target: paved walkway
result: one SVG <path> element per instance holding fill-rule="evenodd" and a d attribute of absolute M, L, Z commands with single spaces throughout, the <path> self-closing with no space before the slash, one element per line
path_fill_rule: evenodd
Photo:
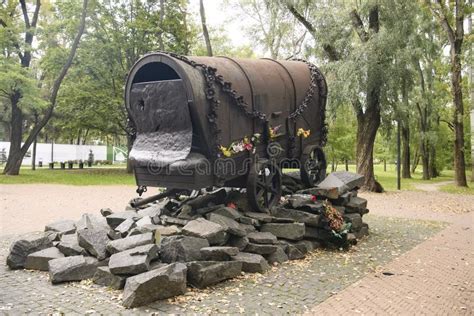
<path fill-rule="evenodd" d="M 366 315 L 383 314 L 400 315 L 404 314 L 417 315 L 472 315 L 474 311 L 474 249 L 473 212 L 457 218 L 453 224 L 432 238 L 416 247 L 385 266 L 379 271 L 365 277 L 311 310 L 311 313 L 324 314 L 359 314 Z"/>

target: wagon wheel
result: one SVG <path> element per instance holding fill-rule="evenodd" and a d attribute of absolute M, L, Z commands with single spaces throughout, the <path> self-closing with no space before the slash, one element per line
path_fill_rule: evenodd
<path fill-rule="evenodd" d="M 308 187 L 312 187 L 316 185 L 322 181 L 326 176 L 326 169 L 327 165 L 325 156 L 323 150 L 317 146 L 313 145 L 311 146 L 307 146 L 304 151 L 301 160 L 300 172 L 301 178 L 304 184 Z"/>
<path fill-rule="evenodd" d="M 247 182 L 247 195 L 249 203 L 257 212 L 268 212 L 273 206 L 279 202 L 282 193 L 281 184 L 281 172 L 278 166 L 266 159 L 262 159 L 255 163 L 252 167 L 248 175 Z"/>

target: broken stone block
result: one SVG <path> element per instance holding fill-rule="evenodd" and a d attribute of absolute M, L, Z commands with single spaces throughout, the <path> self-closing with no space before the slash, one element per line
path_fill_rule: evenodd
<path fill-rule="evenodd" d="M 218 224 L 225 228 L 227 232 L 233 235 L 239 236 L 242 237 L 246 235 L 246 231 L 241 227 L 239 223 L 232 219 L 228 217 L 221 215 L 213 213 L 209 213 L 211 214 L 208 214 L 208 220 L 210 221 Z"/>
<path fill-rule="evenodd" d="M 114 254 L 120 252 L 140 246 L 153 243 L 154 241 L 154 234 L 150 232 L 142 234 L 130 236 L 125 238 L 111 241 L 109 241 L 106 247 L 107 251 L 111 254 Z"/>
<path fill-rule="evenodd" d="M 246 233 L 247 234 L 252 232 L 256 232 L 256 228 L 252 225 L 250 225 L 239 223 L 240 228 L 244 230 Z"/>
<path fill-rule="evenodd" d="M 203 216 L 201 215 L 209 214 L 207 213 L 213 212 L 224 206 L 223 204 L 219 205 L 215 205 L 207 207 L 201 208 L 200 208 L 194 211 L 197 213 L 197 214 Z"/>
<path fill-rule="evenodd" d="M 28 255 L 25 264 L 25 268 L 27 269 L 44 271 L 48 271 L 48 263 L 50 260 L 64 257 L 64 254 L 59 251 L 56 247 L 51 247 L 33 253 Z"/>
<path fill-rule="evenodd" d="M 161 214 L 161 208 L 164 206 L 161 204 L 154 204 L 156 205 L 152 205 L 144 209 L 138 210 L 137 213 L 139 217 L 143 217 L 147 216 L 152 218 L 156 216 L 160 216 Z"/>
<path fill-rule="evenodd" d="M 299 242 L 291 243 L 291 245 L 295 247 L 303 254 L 305 254 L 309 252 L 310 251 L 308 247 L 309 246 L 304 243 L 301 243 L 301 241 Z"/>
<path fill-rule="evenodd" d="M 346 239 L 348 244 L 351 245 L 356 245 L 357 243 L 357 239 L 355 235 L 356 234 L 350 233 L 348 233 Z"/>
<path fill-rule="evenodd" d="M 127 219 L 130 219 L 137 220 L 141 217 L 134 211 L 123 211 L 121 212 L 117 212 L 107 216 L 106 219 L 107 223 L 112 229 L 116 229 L 119 225 Z"/>
<path fill-rule="evenodd" d="M 183 205 L 177 216 L 179 219 L 191 220 L 195 219 L 199 217 L 190 205 Z"/>
<path fill-rule="evenodd" d="M 260 227 L 261 225 L 259 221 L 253 218 L 248 217 L 244 216 L 242 216 L 238 219 L 241 224 L 250 225 L 256 227 Z"/>
<path fill-rule="evenodd" d="M 294 245 L 290 244 L 289 244 L 287 248 L 286 253 L 290 261 L 291 260 L 296 260 L 305 258 L 305 254 L 299 249 Z"/>
<path fill-rule="evenodd" d="M 136 226 L 137 226 L 135 222 L 132 218 L 127 218 L 129 219 L 124 220 L 121 224 L 116 227 L 115 230 L 117 232 L 123 237 L 127 235 L 130 230 Z"/>
<path fill-rule="evenodd" d="M 127 277 L 118 275 L 112 274 L 107 266 L 103 266 L 97 268 L 95 273 L 93 277 L 93 282 L 99 285 L 106 286 L 113 289 L 117 290 L 121 290 L 124 287 Z"/>
<path fill-rule="evenodd" d="M 301 250 L 300 246 L 298 245 L 304 245 L 304 249 L 307 251 L 304 251 L 304 253 L 313 251 L 315 249 L 312 241 L 306 240 L 303 240 L 296 242 L 295 245 L 297 248 Z"/>
<path fill-rule="evenodd" d="M 62 235 L 60 242 L 55 246 L 66 256 L 86 255 L 86 251 L 79 245 L 77 233 L 73 234 Z"/>
<path fill-rule="evenodd" d="M 355 232 L 354 233 L 354 234 L 358 240 L 359 239 L 365 236 L 368 236 L 369 234 L 369 227 L 367 223 L 363 223 L 361 229 L 359 231 Z"/>
<path fill-rule="evenodd" d="M 145 216 L 143 217 L 136 222 L 136 226 L 139 227 L 141 227 L 147 225 L 153 225 L 153 223 L 151 217 L 147 216 Z"/>
<path fill-rule="evenodd" d="M 178 261 L 183 262 L 193 261 L 197 261 L 201 260 L 201 255 L 200 251 L 202 248 L 209 247 L 209 243 L 207 239 L 195 237 L 187 236 L 170 236 L 162 239 L 161 246 L 160 257 L 162 262 L 169 263 Z"/>
<path fill-rule="evenodd" d="M 120 232 L 116 231 L 112 230 L 114 229 L 109 229 L 109 232 L 108 230 L 107 234 L 109 238 L 109 239 L 114 240 L 122 238 L 122 234 Z"/>
<path fill-rule="evenodd" d="M 187 225 L 190 221 L 189 220 L 181 219 L 176 218 L 164 215 L 160 217 L 162 225 L 176 225 L 183 226 Z M 157 224 L 156 222 L 155 224 Z"/>
<path fill-rule="evenodd" d="M 224 216 L 225 216 L 234 220 L 236 220 L 243 216 L 242 215 L 242 214 L 238 212 L 239 211 L 233 208 L 223 206 L 213 211 L 214 214 L 218 214 Z"/>
<path fill-rule="evenodd" d="M 60 235 L 67 234 L 71 234 L 75 232 L 76 228 L 75 222 L 71 220 L 61 220 L 49 224 L 45 226 L 45 231 L 51 231 L 59 233 Z"/>
<path fill-rule="evenodd" d="M 244 252 L 240 252 L 235 256 L 232 257 L 232 260 L 242 262 L 242 271 L 252 273 L 263 273 L 270 269 L 270 267 L 264 257 L 258 254 L 248 253 Z"/>
<path fill-rule="evenodd" d="M 91 229 L 82 229 L 77 232 L 79 245 L 83 248 L 89 253 L 95 257 L 99 260 L 104 260 L 107 256 L 106 246 L 109 241 L 108 235 L 108 231 L 101 229 L 93 228 Z"/>
<path fill-rule="evenodd" d="M 364 177 L 357 174 L 344 171 L 334 172 L 327 176 L 322 182 L 318 184 L 317 189 L 328 191 L 324 194 L 319 194 L 325 196 L 331 199 L 336 199 L 343 194 L 356 188 L 362 186 L 364 181 Z M 335 188 L 336 192 L 333 192 Z"/>
<path fill-rule="evenodd" d="M 186 264 L 187 268 L 187 282 L 193 286 L 199 288 L 203 288 L 220 282 L 229 279 L 236 277 L 240 275 L 242 270 L 242 262 L 236 261 L 197 261 L 195 262 L 190 262 Z"/>
<path fill-rule="evenodd" d="M 277 247 L 277 249 L 274 253 L 270 254 L 264 256 L 268 262 L 269 263 L 271 264 L 278 263 L 280 264 L 289 260 L 288 256 L 287 255 L 284 250 L 280 247 Z"/>
<path fill-rule="evenodd" d="M 76 231 L 86 229 L 86 228 L 93 229 L 91 228 L 98 229 L 103 229 L 108 231 L 109 227 L 105 218 L 101 216 L 94 214 L 83 214 L 78 222 L 76 222 Z"/>
<path fill-rule="evenodd" d="M 273 234 L 269 232 L 252 232 L 254 233 L 249 233 L 247 236 L 250 242 L 258 244 L 275 244 L 277 241 L 277 237 Z"/>
<path fill-rule="evenodd" d="M 73 281 L 80 281 L 86 279 L 92 278 L 99 264 L 98 259 L 91 257 L 85 257 L 81 255 L 79 256 L 73 256 L 55 259 L 53 259 L 48 262 L 50 279 L 53 284 L 64 282 Z"/>
<path fill-rule="evenodd" d="M 320 223 L 320 217 L 321 216 L 297 210 L 278 207 L 276 207 L 272 209 L 272 215 L 276 217 L 285 217 L 293 219 L 294 221 L 306 224 L 308 226 L 318 226 Z"/>
<path fill-rule="evenodd" d="M 303 239 L 305 232 L 305 224 L 301 223 L 270 223 L 264 224 L 261 228 L 261 232 L 269 232 L 276 236 L 276 237 L 291 240 L 299 240 Z"/>
<path fill-rule="evenodd" d="M 133 275 L 141 273 L 149 270 L 150 261 L 158 258 L 158 247 L 154 244 L 148 244 L 141 246 L 137 247 L 117 253 L 113 254 L 110 258 L 108 265 L 111 273 L 121 275 Z"/>
<path fill-rule="evenodd" d="M 249 239 L 246 237 L 230 236 L 228 243 L 229 246 L 236 247 L 241 251 L 246 247 L 249 242 Z"/>
<path fill-rule="evenodd" d="M 331 200 L 331 203 L 334 205 L 339 205 L 344 206 L 348 204 L 353 194 L 352 191 L 350 191 L 343 194 L 342 194 L 336 199 Z"/>
<path fill-rule="evenodd" d="M 125 285 L 123 295 L 123 305 L 128 308 L 136 307 L 150 303 L 154 301 L 168 298 L 180 295 L 186 293 L 186 280 L 187 268 L 185 264 L 181 263 L 175 263 L 128 278 Z"/>
<path fill-rule="evenodd" d="M 279 248 L 275 245 L 267 244 L 262 244 L 248 243 L 244 250 L 245 252 L 258 254 L 265 255 L 270 254 L 276 251 Z"/>
<path fill-rule="evenodd" d="M 201 254 L 201 258 L 204 260 L 213 261 L 226 261 L 230 260 L 231 256 L 234 256 L 238 254 L 239 250 L 237 247 L 215 246 L 213 247 L 205 247 L 200 249 Z"/>
<path fill-rule="evenodd" d="M 351 230 L 352 231 L 358 231 L 362 228 L 362 224 L 363 224 L 361 215 L 357 213 L 349 213 L 351 214 L 346 214 L 344 215 L 344 219 L 352 223 Z"/>
<path fill-rule="evenodd" d="M 352 197 L 349 202 L 346 206 L 347 210 L 348 213 L 361 212 L 366 210 L 367 208 L 367 200 L 359 197 Z"/>
<path fill-rule="evenodd" d="M 153 225 L 146 225 L 132 229 L 128 235 L 131 236 L 139 234 L 141 234 L 149 232 L 156 233 L 154 232 L 159 232 L 161 236 L 170 236 L 180 234 L 181 231 L 177 226 L 173 225 L 169 226 L 157 225 L 151 224 Z"/>
<path fill-rule="evenodd" d="M 272 222 L 272 216 L 269 215 L 265 213 L 249 212 L 247 212 L 243 214 L 247 217 L 249 217 L 255 219 L 263 223 L 268 223 Z"/>
<path fill-rule="evenodd" d="M 224 245 L 228 239 L 228 235 L 226 232 L 226 228 L 221 225 L 215 223 L 207 220 L 203 218 L 200 218 L 195 220 L 191 221 L 185 226 L 183 227 L 182 232 L 185 235 L 203 238 L 206 238 L 209 242 L 210 245 Z"/>
<path fill-rule="evenodd" d="M 338 171 L 330 174 L 331 175 L 337 178 L 347 186 L 348 190 L 351 191 L 355 189 L 357 189 L 363 186 L 364 182 L 364 176 L 361 175 L 356 173 L 353 173 L 345 171 Z"/>
<path fill-rule="evenodd" d="M 272 218 L 272 223 L 291 223 L 295 222 L 295 220 L 291 218 L 275 217 Z"/>
<path fill-rule="evenodd" d="M 13 242 L 10 248 L 6 263 L 12 269 L 19 269 L 24 267 L 28 255 L 33 253 L 53 246 L 53 244 L 49 233 L 30 233 L 22 236 L 17 240 Z"/>
<path fill-rule="evenodd" d="M 306 227 L 305 229 L 305 233 L 304 238 L 307 239 L 327 240 L 331 239 L 332 237 L 330 231 L 321 228 L 311 227 Z"/>
<path fill-rule="evenodd" d="M 287 200 L 287 202 L 290 208 L 296 209 L 306 204 L 308 204 L 312 203 L 312 195 L 310 194 L 294 194 L 290 196 L 289 196 Z"/>
<path fill-rule="evenodd" d="M 102 208 L 100 211 L 101 215 L 104 217 L 105 217 L 112 214 L 114 212 L 109 208 Z"/>

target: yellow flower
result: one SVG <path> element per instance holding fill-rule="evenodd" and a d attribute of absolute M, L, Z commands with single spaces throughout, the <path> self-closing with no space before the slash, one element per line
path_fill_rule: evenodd
<path fill-rule="evenodd" d="M 304 130 L 303 128 L 299 128 L 297 131 L 297 136 L 303 136 L 303 138 L 306 138 L 310 136 L 310 130 Z"/>
<path fill-rule="evenodd" d="M 225 157 L 230 157 L 232 154 L 231 150 L 223 146 L 220 146 L 220 149 L 222 153 Z"/>

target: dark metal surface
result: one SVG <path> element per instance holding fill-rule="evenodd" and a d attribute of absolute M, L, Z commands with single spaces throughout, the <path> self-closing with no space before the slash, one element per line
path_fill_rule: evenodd
<path fill-rule="evenodd" d="M 300 158 L 304 148 L 310 145 L 323 146 L 326 138 L 325 115 L 325 105 L 327 93 L 326 83 L 319 69 L 304 61 L 276 61 L 268 59 L 242 59 L 222 57 L 185 57 L 170 53 L 151 53 L 142 58 L 131 68 L 125 91 L 126 105 L 138 133 L 131 156 L 134 160 L 138 184 L 151 186 L 196 187 L 206 184 L 219 185 L 237 178 L 236 174 L 218 172 L 204 176 L 191 171 L 199 164 L 193 155 L 198 153 L 206 160 L 212 162 L 220 156 L 219 146 L 226 146 L 258 133 L 263 135 L 261 144 L 257 144 L 257 153 L 263 158 L 268 157 L 267 148 L 270 142 L 267 128 L 281 126 L 277 137 L 270 141 L 280 144 L 284 154 L 278 156 L 279 160 L 286 158 Z M 146 93 L 146 86 L 157 87 L 174 81 L 181 82 L 180 89 L 168 88 L 159 93 L 153 93 L 148 103 L 154 108 L 150 112 L 142 111 L 140 100 Z M 251 152 L 243 151 L 230 157 L 238 166 L 251 156 Z M 300 128 L 312 130 L 309 138 L 296 137 L 296 131 Z M 174 165 L 185 165 L 191 172 L 185 175 L 176 173 Z M 146 166 L 151 163 L 157 163 L 168 167 L 151 172 Z M 162 129 L 164 121 L 171 122 L 167 136 Z"/>
<path fill-rule="evenodd" d="M 135 165 L 145 166 L 149 164 L 156 166 L 165 166 L 169 164 L 186 158 L 191 150 L 193 132 L 191 119 L 185 94 L 183 94 L 184 86 L 181 80 L 169 80 L 165 81 L 138 83 L 133 84 L 131 93 L 129 114 L 135 123 L 137 135 L 130 153 L 130 158 Z"/>

